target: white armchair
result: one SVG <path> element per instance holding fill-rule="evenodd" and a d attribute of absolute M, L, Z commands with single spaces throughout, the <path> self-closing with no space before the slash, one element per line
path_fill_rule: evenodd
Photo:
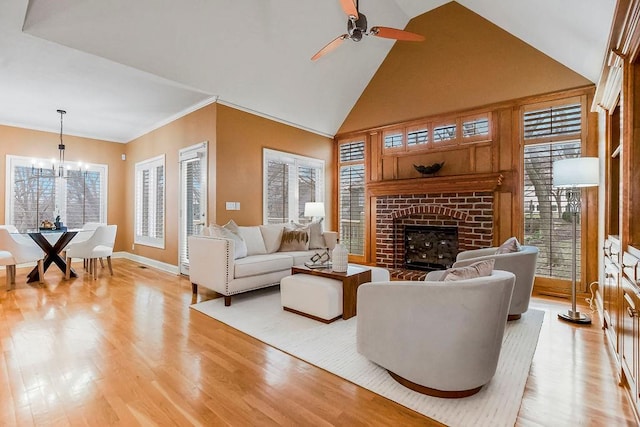
<path fill-rule="evenodd" d="M 6 267 L 6 279 L 7 289 L 10 290 L 15 283 L 16 269 L 17 264 L 36 262 L 38 267 L 39 282 L 43 284 L 44 272 L 44 266 L 43 261 L 44 257 L 44 253 L 33 241 L 19 238 L 15 239 L 11 233 L 17 231 L 14 226 L 9 225 L 0 227 L 0 264 Z"/>
<path fill-rule="evenodd" d="M 478 392 L 494 375 L 497 367 L 515 276 L 509 272 L 494 270 L 490 276 L 451 282 L 427 281 L 394 281 L 364 284 L 359 287 L 357 305 L 357 350 L 368 359 L 386 369 L 395 380 L 412 390 L 439 397 L 455 398 L 469 396 Z"/>
<path fill-rule="evenodd" d="M 67 280 L 70 278 L 71 263 L 73 258 L 82 258 L 89 261 L 89 271 L 92 275 L 93 279 L 97 279 L 97 259 L 102 258 L 107 258 L 110 274 L 113 275 L 111 259 L 117 231 L 117 225 L 101 225 L 96 228 L 94 232 L 88 239 L 78 242 L 71 242 L 66 249 L 66 266 L 65 276 Z"/>
<path fill-rule="evenodd" d="M 516 280 L 508 316 L 508 320 L 515 320 L 520 318 L 522 314 L 528 310 L 534 282 L 536 266 L 538 254 L 538 248 L 533 246 L 521 246 L 520 251 L 516 252 L 500 254 L 496 254 L 497 247 L 486 248 L 464 251 L 459 253 L 453 267 L 463 267 L 482 260 L 495 259 L 494 269 L 502 270 L 511 272 L 516 276 Z"/>

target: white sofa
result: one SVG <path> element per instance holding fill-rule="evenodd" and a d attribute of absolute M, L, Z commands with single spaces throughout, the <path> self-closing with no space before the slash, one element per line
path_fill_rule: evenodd
<path fill-rule="evenodd" d="M 284 224 L 263 226 L 239 227 L 240 235 L 244 237 L 248 244 L 248 255 L 238 258 L 234 257 L 236 241 L 231 238 L 196 235 L 188 237 L 189 263 L 189 273 L 193 294 L 197 293 L 198 286 L 203 286 L 225 296 L 225 306 L 229 306 L 233 295 L 278 284 L 282 278 L 291 274 L 291 266 L 300 265 L 309 260 L 315 253 L 322 252 L 326 249 L 332 250 L 337 240 L 337 232 L 325 231 L 309 241 L 315 243 L 309 250 L 279 252 Z M 262 236 L 261 243 L 258 236 Z"/>

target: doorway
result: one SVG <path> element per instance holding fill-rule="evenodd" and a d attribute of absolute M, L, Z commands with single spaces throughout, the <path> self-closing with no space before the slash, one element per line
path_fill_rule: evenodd
<path fill-rule="evenodd" d="M 179 150 L 180 188 L 179 235 L 179 273 L 189 275 L 188 244 L 188 237 L 195 234 L 200 234 L 207 223 L 207 196 L 208 145 L 207 141 Z"/>

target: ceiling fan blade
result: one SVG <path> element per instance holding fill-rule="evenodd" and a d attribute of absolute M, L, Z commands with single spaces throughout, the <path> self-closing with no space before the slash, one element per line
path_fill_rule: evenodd
<path fill-rule="evenodd" d="M 348 34 L 344 34 L 339 36 L 330 42 L 314 55 L 312 56 L 311 60 L 314 61 L 326 54 L 332 51 L 340 45 L 343 41 L 349 37 Z"/>
<path fill-rule="evenodd" d="M 350 17 L 353 16 L 357 20 L 359 16 L 357 8 L 354 2 L 354 0 L 340 0 L 341 5 L 346 15 Z"/>
<path fill-rule="evenodd" d="M 379 37 L 398 40 L 405 41 L 424 41 L 425 37 L 422 35 L 402 30 L 386 27 L 375 26 L 370 29 L 370 34 Z"/>

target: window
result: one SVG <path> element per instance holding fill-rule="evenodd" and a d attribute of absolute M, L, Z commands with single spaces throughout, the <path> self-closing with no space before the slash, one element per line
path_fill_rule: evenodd
<path fill-rule="evenodd" d="M 390 131 L 385 131 L 383 136 L 384 140 L 384 149 L 390 149 L 403 147 L 404 143 L 404 132 L 401 130 L 392 130 Z"/>
<path fill-rule="evenodd" d="M 568 136 L 579 137 L 581 132 L 581 125 L 582 111 L 580 103 L 573 103 L 568 105 L 552 106 L 544 108 L 524 112 L 524 139 L 528 140 L 553 137 Z"/>
<path fill-rule="evenodd" d="M 462 123 L 462 137 L 464 141 L 469 141 L 481 139 L 487 139 L 490 133 L 488 115 L 483 116 L 470 118 L 463 118 Z"/>
<path fill-rule="evenodd" d="M 339 239 L 347 248 L 350 254 L 364 255 L 364 238 L 365 228 L 364 215 L 365 193 L 364 141 L 340 143 L 339 148 L 339 212 Z"/>
<path fill-rule="evenodd" d="M 433 142 L 438 143 L 455 140 L 456 138 L 457 127 L 455 123 L 449 124 L 443 124 L 434 126 L 433 133 Z"/>
<path fill-rule="evenodd" d="M 410 149 L 411 147 L 424 146 L 428 141 L 429 129 L 425 126 L 420 126 L 422 127 L 418 127 L 412 128 L 407 130 L 407 145 Z"/>
<path fill-rule="evenodd" d="M 581 156 L 582 105 L 578 103 L 525 110 L 523 114 L 523 137 L 525 141 L 524 156 L 524 208 L 525 244 L 539 247 L 539 254 L 536 275 L 562 279 L 571 279 L 572 227 L 572 220 L 567 208 L 566 190 L 553 187 L 552 182 L 553 172 L 552 168 L 553 162 L 561 159 Z M 578 236 L 577 259 L 580 264 L 580 226 L 578 222 L 577 236 Z M 580 269 L 578 267 L 578 281 Z"/>
<path fill-rule="evenodd" d="M 107 165 L 91 164 L 80 164 L 74 169 L 66 169 L 66 178 L 59 178 L 52 168 L 50 160 L 29 158 L 16 156 L 7 156 L 7 170 L 9 171 L 7 183 L 5 217 L 5 223 L 14 225 L 20 230 L 37 229 L 43 220 L 54 221 L 58 215 L 67 228 L 81 228 L 85 222 L 106 222 L 107 188 Z"/>
<path fill-rule="evenodd" d="M 163 155 L 157 157 L 136 163 L 135 168 L 135 230 L 134 243 L 160 248 L 164 248 L 164 225 L 165 211 L 164 207 L 165 193 L 165 156 Z"/>
<path fill-rule="evenodd" d="M 489 111 L 468 116 L 458 116 L 419 123 L 403 128 L 388 129 L 382 132 L 382 152 L 393 155 L 414 150 L 420 150 L 439 149 L 456 144 L 491 141 L 491 120 Z"/>
<path fill-rule="evenodd" d="M 305 202 L 324 202 L 324 161 L 317 159 L 282 152 L 268 149 L 263 149 L 264 172 L 263 187 L 263 224 L 274 224 L 292 221 L 299 221 L 303 218 Z"/>

